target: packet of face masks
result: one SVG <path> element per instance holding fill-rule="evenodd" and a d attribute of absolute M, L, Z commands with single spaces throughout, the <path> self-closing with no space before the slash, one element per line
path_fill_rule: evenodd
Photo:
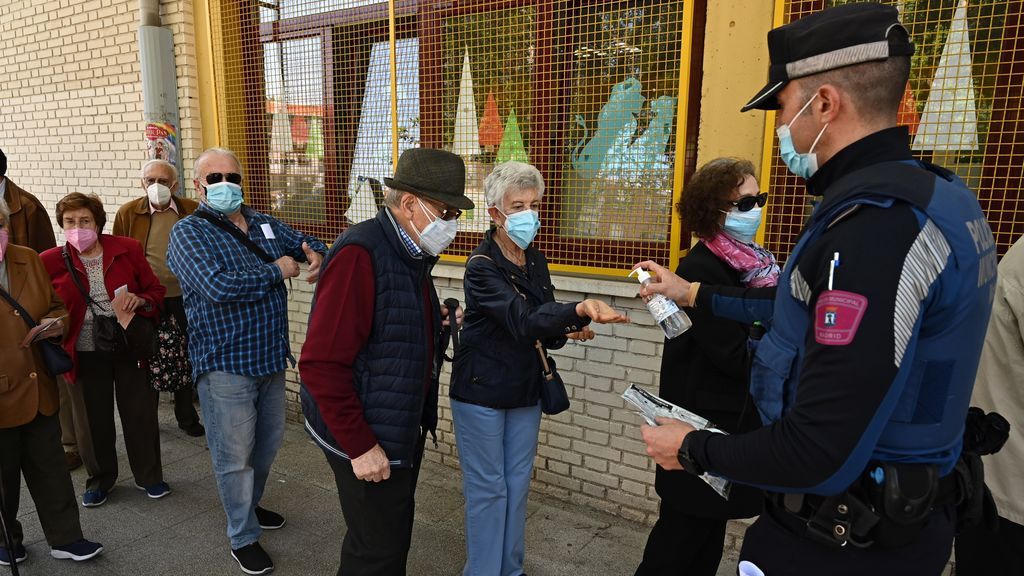
<path fill-rule="evenodd" d="M 649 426 L 657 426 L 657 418 L 661 417 L 672 418 L 688 424 L 698 430 L 708 430 L 715 433 L 726 434 L 725 432 L 717 428 L 708 420 L 696 414 L 662 399 L 631 383 L 622 396 L 628 402 L 639 409 L 639 413 Z M 705 473 L 699 476 L 721 496 L 728 500 L 731 482 L 723 478 Z"/>

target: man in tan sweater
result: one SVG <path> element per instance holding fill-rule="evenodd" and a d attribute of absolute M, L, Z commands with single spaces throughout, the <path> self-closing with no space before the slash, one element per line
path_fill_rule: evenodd
<path fill-rule="evenodd" d="M 990 574 L 1019 574 L 1024 564 L 1024 236 L 1012 246 L 999 263 L 995 298 L 971 402 L 986 411 L 997 411 L 1010 422 L 1009 438 L 998 453 L 984 457 L 985 480 L 992 493 L 999 515 L 999 529 L 993 534 L 986 525 L 962 533 L 957 537 L 955 553 L 957 576 L 986 576 Z"/>
<path fill-rule="evenodd" d="M 143 197 L 130 201 L 121 206 L 115 217 L 112 234 L 132 237 L 142 244 L 146 258 L 160 282 L 167 290 L 164 300 L 166 313 L 174 315 L 180 327 L 184 330 L 187 326 L 180 283 L 167 267 L 166 256 L 170 232 L 177 221 L 192 213 L 198 205 L 196 201 L 175 196 L 179 183 L 177 170 L 174 165 L 163 160 L 150 160 L 143 167 L 141 173 L 141 186 L 146 193 Z M 193 386 L 174 392 L 175 414 L 179 427 L 191 436 L 202 436 L 205 432 L 193 403 Z"/>

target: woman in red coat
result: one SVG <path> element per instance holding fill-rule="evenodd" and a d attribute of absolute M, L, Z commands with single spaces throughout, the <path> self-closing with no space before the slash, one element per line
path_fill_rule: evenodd
<path fill-rule="evenodd" d="M 116 394 L 128 458 L 137 487 L 154 499 L 169 494 L 169 488 L 163 480 L 157 415 L 158 393 L 149 386 L 146 372 L 130 354 L 98 350 L 94 331 L 98 316 L 115 317 L 114 306 L 147 318 L 158 319 L 165 290 L 150 268 L 139 242 L 133 239 L 102 234 L 107 216 L 97 195 L 71 193 L 57 203 L 56 220 L 67 240 L 66 246 L 49 249 L 41 257 L 57 292 L 64 301 L 68 311 L 70 329 L 64 345 L 74 360 L 75 368 L 65 376 L 69 382 L 82 387 L 85 409 L 95 453 L 95 459 L 85 458 L 88 477 L 82 504 L 87 507 L 101 506 L 117 480 L 118 465 L 115 447 L 114 400 Z"/>

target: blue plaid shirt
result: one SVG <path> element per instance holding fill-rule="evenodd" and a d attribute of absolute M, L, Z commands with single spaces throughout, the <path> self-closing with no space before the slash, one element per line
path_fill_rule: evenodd
<path fill-rule="evenodd" d="M 266 263 L 235 238 L 211 223 L 195 216 L 189 216 L 179 221 L 172 229 L 167 256 L 168 266 L 181 283 L 188 324 L 189 354 L 195 378 L 212 371 L 256 377 L 269 375 L 286 369 L 286 358 L 294 363 L 288 338 L 287 291 L 280 268 L 274 263 Z M 328 248 L 318 239 L 298 232 L 274 218 L 243 205 L 242 212 L 248 224 L 248 237 L 274 259 L 287 255 L 301 262 L 307 261 L 301 246 L 305 241 L 312 250 L 324 254 Z M 221 216 L 204 203 L 197 210 Z M 264 233 L 267 226 L 273 234 Z"/>

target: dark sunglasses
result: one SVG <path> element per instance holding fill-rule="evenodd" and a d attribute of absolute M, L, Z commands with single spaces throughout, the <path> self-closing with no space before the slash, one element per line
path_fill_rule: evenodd
<path fill-rule="evenodd" d="M 766 203 L 768 195 L 765 191 L 756 195 L 746 196 L 737 201 L 731 201 L 728 203 L 737 208 L 741 212 L 749 211 L 755 207 L 753 206 L 763 207 Z"/>
<path fill-rule="evenodd" d="M 242 182 L 242 176 L 238 173 L 223 173 L 215 172 L 207 174 L 206 179 L 206 184 L 216 184 L 225 180 L 230 183 L 238 185 Z"/>
<path fill-rule="evenodd" d="M 462 214 L 462 210 L 455 208 L 440 208 L 432 203 L 434 202 L 425 201 L 424 203 L 430 206 L 431 208 L 440 212 L 439 218 L 446 221 L 457 220 Z"/>

